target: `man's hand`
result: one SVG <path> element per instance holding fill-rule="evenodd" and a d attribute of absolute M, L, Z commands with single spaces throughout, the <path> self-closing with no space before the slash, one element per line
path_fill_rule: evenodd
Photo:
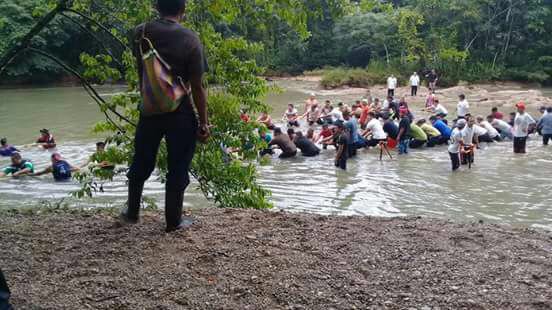
<path fill-rule="evenodd" d="M 209 138 L 211 134 L 210 131 L 210 126 L 206 124 L 201 124 L 198 129 L 197 137 L 200 142 L 205 143 Z"/>

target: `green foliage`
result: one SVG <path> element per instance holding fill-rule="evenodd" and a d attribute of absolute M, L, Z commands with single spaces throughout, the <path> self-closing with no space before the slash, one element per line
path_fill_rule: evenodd
<path fill-rule="evenodd" d="M 256 124 L 240 122 L 240 108 L 252 113 L 269 109 L 260 99 L 269 89 L 265 81 L 258 76 L 264 71 L 255 61 L 264 51 L 264 45 L 252 42 L 240 35 L 225 36 L 218 24 L 248 32 L 252 26 L 261 26 L 261 19 L 266 17 L 277 18 L 301 37 L 306 38 L 305 12 L 299 1 L 250 2 L 230 3 L 220 0 L 206 1 L 189 1 L 186 26 L 198 32 L 207 54 L 210 69 L 205 81 L 217 87 L 210 88 L 209 109 L 213 137 L 206 143 L 199 145 L 192 164 L 192 172 L 206 196 L 222 207 L 251 208 L 270 208 L 269 200 L 270 193 L 257 183 L 255 162 L 259 150 L 267 145 L 258 137 Z M 129 87 L 128 91 L 115 96 L 105 103 L 100 102 L 100 109 L 109 115 L 116 110 L 132 123 L 137 123 L 139 116 L 136 107 L 140 99 L 137 90 L 137 78 L 134 59 L 128 48 L 117 55 L 121 59 L 115 59 L 104 51 L 93 54 L 83 53 L 81 59 L 86 78 L 101 83 L 124 77 Z M 100 22 L 118 41 L 129 42 L 122 34 L 130 32 L 138 24 L 154 17 L 150 0 L 127 5 L 118 1 L 103 0 L 98 8 L 98 3 L 87 0 L 77 0 L 72 8 Z M 109 135 L 108 141 L 117 146 L 102 155 L 104 160 L 125 166 L 130 164 L 133 152 L 134 126 L 115 115 L 96 125 L 93 131 Z M 106 170 L 93 167 L 76 175 L 84 188 L 74 194 L 79 197 L 89 196 L 103 189 L 102 182 L 108 181 L 116 175 L 124 173 L 124 169 Z M 157 161 L 161 181 L 165 180 L 167 169 L 167 158 L 166 145 L 162 143 Z M 239 149 L 238 160 L 227 154 L 226 148 Z M 114 67 L 115 60 L 124 66 L 123 70 Z M 252 19 L 243 21 L 242 14 Z M 256 19 L 259 24 L 250 24 Z M 95 27 L 98 32 L 103 28 Z"/>

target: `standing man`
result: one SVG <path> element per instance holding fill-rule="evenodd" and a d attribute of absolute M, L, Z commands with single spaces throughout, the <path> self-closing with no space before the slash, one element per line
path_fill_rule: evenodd
<path fill-rule="evenodd" d="M 460 156 L 459 154 L 461 150 L 462 145 L 464 144 L 462 132 L 466 125 L 466 121 L 462 119 L 457 122 L 457 128 L 453 129 L 450 138 L 450 144 L 448 150 L 451 159 L 452 167 L 452 171 L 457 171 L 460 167 Z"/>
<path fill-rule="evenodd" d="M 412 76 L 410 78 L 411 92 L 411 96 L 413 97 L 417 96 L 417 93 L 420 81 L 420 78 L 416 71 L 414 72 Z"/>
<path fill-rule="evenodd" d="M 469 113 L 470 106 L 469 103 L 464 94 L 460 94 L 462 95 L 459 95 L 459 101 L 457 105 L 457 115 L 458 119 L 466 119 L 466 117 Z"/>
<path fill-rule="evenodd" d="M 337 149 L 335 160 L 335 166 L 343 170 L 347 170 L 347 162 L 349 155 L 349 151 L 348 149 L 350 145 L 350 141 L 349 134 L 346 129 L 345 124 L 341 121 L 336 122 L 336 131 L 335 142 Z"/>
<path fill-rule="evenodd" d="M 157 8 L 161 19 L 138 26 L 135 31 L 134 42 L 134 52 L 138 65 L 138 76 L 141 77 L 140 86 L 144 83 L 143 76 L 144 70 L 140 51 L 144 42 L 144 37 L 151 41 L 158 53 L 171 67 L 172 73 L 191 89 L 192 100 L 189 93 L 183 96 L 176 111 L 152 116 L 141 115 L 136 131 L 134 158 L 128 173 L 129 185 L 128 206 L 121 214 L 121 221 L 132 224 L 138 222 L 144 184 L 155 168 L 156 159 L 161 140 L 165 138 L 168 154 L 168 169 L 165 202 L 166 232 L 171 232 L 191 226 L 195 220 L 182 216 L 184 193 L 190 182 L 189 170 L 195 151 L 197 140 L 206 141 L 210 135 L 207 107 L 207 95 L 203 85 L 203 75 L 208 69 L 201 42 L 196 34 L 180 24 L 185 12 L 186 0 L 157 0 Z M 199 125 L 192 103 L 198 111 Z"/>
<path fill-rule="evenodd" d="M 539 130 L 540 130 L 543 137 L 543 144 L 547 146 L 549 142 L 552 138 L 552 107 L 548 107 L 546 110 L 547 113 L 540 119 L 537 126 Z"/>
<path fill-rule="evenodd" d="M 438 76 L 435 70 L 433 69 L 431 72 L 426 75 L 426 77 L 428 80 L 429 88 L 430 92 L 434 92 L 436 91 L 436 87 L 438 80 Z"/>
<path fill-rule="evenodd" d="M 10 293 L 10 291 L 7 283 L 4 277 L 4 275 L 1 269 L 0 270 L 0 309 L 3 310 L 11 310 L 13 309 L 9 303 Z"/>
<path fill-rule="evenodd" d="M 398 85 L 398 82 L 396 77 L 392 74 L 387 80 L 388 90 L 388 97 L 394 97 L 395 95 L 395 90 Z"/>
<path fill-rule="evenodd" d="M 410 133 L 411 121 L 408 115 L 408 109 L 405 107 L 401 107 L 399 111 L 400 117 L 399 128 L 399 132 L 397 136 L 397 140 L 399 143 L 399 155 L 408 154 L 408 151 L 410 139 Z"/>
<path fill-rule="evenodd" d="M 526 154 L 526 143 L 529 133 L 529 126 L 537 123 L 535 121 L 526 111 L 525 103 L 521 102 L 516 104 L 517 112 L 514 119 L 514 127 L 513 131 L 514 141 L 513 143 L 514 153 L 519 154 Z"/>

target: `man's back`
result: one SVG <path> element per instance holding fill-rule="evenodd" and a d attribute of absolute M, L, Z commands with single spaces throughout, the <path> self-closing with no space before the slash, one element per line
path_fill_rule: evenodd
<path fill-rule="evenodd" d="M 144 33 L 145 38 L 149 39 L 164 61 L 166 61 L 171 67 L 172 73 L 182 78 L 184 82 L 188 82 L 192 76 L 201 76 L 207 69 L 207 63 L 204 57 L 202 44 L 196 34 L 177 23 L 177 22 L 165 19 L 161 19 L 138 26 L 135 30 L 134 39 L 134 53 L 137 59 L 139 66 L 139 72 L 141 78 L 142 66 L 139 44 Z M 142 47 L 147 48 L 144 42 Z M 143 32 L 145 24 L 145 33 Z"/>

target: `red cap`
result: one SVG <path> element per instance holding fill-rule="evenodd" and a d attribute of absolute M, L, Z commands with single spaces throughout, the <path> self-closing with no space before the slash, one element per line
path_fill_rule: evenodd
<path fill-rule="evenodd" d="M 520 102 L 516 104 L 516 108 L 524 110 L 526 109 L 526 107 L 525 103 L 521 102 Z"/>

